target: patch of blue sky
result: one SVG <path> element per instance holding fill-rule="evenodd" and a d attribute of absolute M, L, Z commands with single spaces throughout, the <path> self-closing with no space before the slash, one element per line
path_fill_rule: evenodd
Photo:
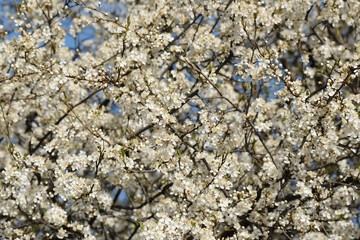
<path fill-rule="evenodd" d="M 277 99 L 279 97 L 276 94 L 276 92 L 284 88 L 285 86 L 284 82 L 280 81 L 280 83 L 277 83 L 277 79 L 275 78 L 273 78 L 266 84 L 268 89 L 269 96 L 268 97 L 269 100 Z"/>
<path fill-rule="evenodd" d="M 358 228 L 360 227 L 360 206 L 357 206 L 356 211 L 356 216 L 351 218 L 350 218 L 353 223 L 357 229 Z"/>
<path fill-rule="evenodd" d="M 196 80 L 187 70 L 184 74 L 187 80 L 188 79 L 190 82 L 195 83 L 196 81 Z"/>
<path fill-rule="evenodd" d="M 96 96 L 97 98 L 92 99 L 91 103 L 92 105 L 96 105 L 98 106 L 102 103 L 107 99 L 103 91 L 101 91 L 96 94 Z M 121 116 L 122 112 L 121 107 L 119 105 L 112 101 L 110 104 L 110 111 L 113 115 L 117 117 Z"/>
<path fill-rule="evenodd" d="M 75 36 L 74 38 L 71 34 L 67 33 L 66 32 L 65 39 L 65 45 L 70 48 L 70 49 L 75 50 L 77 46 L 77 42 L 75 38 Z"/>
<path fill-rule="evenodd" d="M 240 93 L 246 93 L 246 92 L 242 85 L 244 83 L 251 83 L 251 79 L 248 75 L 246 78 L 242 78 L 242 77 L 238 75 L 234 75 L 232 80 L 236 82 L 235 87 L 236 90 Z"/>
<path fill-rule="evenodd" d="M 188 112 L 188 116 L 191 121 L 195 123 L 198 122 L 199 118 L 199 113 L 200 109 L 197 105 L 193 105 Z"/>
<path fill-rule="evenodd" d="M 60 22 L 62 27 L 63 27 L 64 30 L 68 32 L 69 31 L 72 24 L 73 24 L 73 20 L 68 18 L 63 18 Z"/>
<path fill-rule="evenodd" d="M 64 0 L 64 5 L 68 6 L 70 8 L 78 6 L 78 4 L 70 0 Z"/>
<path fill-rule="evenodd" d="M 220 30 L 219 32 L 220 26 L 220 21 L 219 21 L 216 23 L 216 20 L 217 22 L 217 17 L 213 15 L 213 16 L 210 17 L 210 20 L 214 22 L 212 23 L 215 24 L 215 23 L 217 24 L 214 27 L 213 32 L 212 30 L 212 35 L 216 37 L 218 37 L 220 34 Z"/>
<path fill-rule="evenodd" d="M 77 49 L 83 52 L 86 51 L 96 51 L 96 47 L 95 45 L 89 49 L 83 47 L 83 42 L 87 40 L 90 40 L 95 38 L 96 31 L 94 27 L 89 25 L 89 26 L 84 27 L 81 32 L 77 33 L 76 36 L 72 36 L 69 32 L 66 33 L 65 38 L 65 45 L 71 49 L 71 50 L 75 50 Z"/>
<path fill-rule="evenodd" d="M 113 3 L 109 3 L 103 0 L 99 1 L 101 3 L 100 6 L 100 11 L 108 13 L 115 17 L 122 18 L 126 18 L 128 14 L 128 9 L 126 5 L 122 2 Z"/>
<path fill-rule="evenodd" d="M 46 45 L 45 41 L 40 41 L 39 45 L 38 43 L 38 48 L 41 48 L 46 46 Z"/>
<path fill-rule="evenodd" d="M 118 104 L 112 103 L 111 106 L 111 112 L 117 117 L 119 117 L 122 113 L 120 106 L 116 105 Z"/>
<path fill-rule="evenodd" d="M 118 190 L 119 189 L 114 188 L 111 193 L 111 197 L 114 201 L 114 205 L 127 206 L 128 206 L 129 202 L 129 199 L 127 194 L 125 190 L 123 189 L 120 190 L 120 193 L 116 199 L 115 198 L 117 194 Z"/>
<path fill-rule="evenodd" d="M 20 33 L 18 32 L 11 31 L 9 32 L 8 33 L 5 38 L 6 40 L 10 40 L 19 36 L 20 36 Z"/>
<path fill-rule="evenodd" d="M 14 7 L 12 7 L 13 2 L 7 1 L 5 1 L 0 3 L 0 25 L 2 25 L 4 30 L 8 33 L 5 38 L 6 40 L 10 40 L 14 38 L 19 36 L 21 34 L 16 31 L 17 29 L 16 25 L 14 21 L 8 17 L 8 14 L 16 14 L 16 11 Z"/>

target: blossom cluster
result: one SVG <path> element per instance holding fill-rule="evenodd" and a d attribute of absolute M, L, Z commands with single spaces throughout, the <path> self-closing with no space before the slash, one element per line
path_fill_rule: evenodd
<path fill-rule="evenodd" d="M 360 3 L 356 0 L 296 0 L 284 1 L 260 0 L 147 1 L 91 0 L 29 0 L 25 1 L 2 1 L 0 14 L 0 239 L 281 239 L 358 239 L 360 235 L 360 75 L 360 17 Z"/>

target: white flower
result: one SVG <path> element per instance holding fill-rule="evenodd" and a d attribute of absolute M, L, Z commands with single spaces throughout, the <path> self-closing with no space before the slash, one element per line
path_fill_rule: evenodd
<path fill-rule="evenodd" d="M 44 216 L 45 220 L 52 224 L 56 226 L 62 226 L 66 224 L 67 222 L 67 213 L 65 210 L 58 206 L 54 205 L 45 212 Z"/>

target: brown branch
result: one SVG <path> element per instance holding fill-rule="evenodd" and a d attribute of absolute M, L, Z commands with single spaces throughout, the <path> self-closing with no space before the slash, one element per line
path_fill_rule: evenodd
<path fill-rule="evenodd" d="M 160 196 L 164 194 L 173 184 L 172 182 L 169 183 L 164 185 L 160 191 L 152 196 L 151 196 L 145 201 L 144 202 L 137 206 L 132 207 L 118 206 L 112 206 L 113 209 L 121 209 L 130 210 L 139 209 L 150 203 L 151 203 L 155 200 Z"/>
<path fill-rule="evenodd" d="M 99 92 L 105 89 L 106 88 L 101 88 L 93 92 L 76 104 L 67 110 L 67 112 L 56 121 L 54 125 L 59 125 L 63 119 L 65 119 L 75 108 L 84 103 L 93 96 Z M 37 145 L 33 148 L 31 144 L 31 142 L 29 142 L 29 154 L 32 155 L 42 146 L 43 146 L 46 139 L 54 133 L 52 131 L 48 131 L 39 141 Z"/>

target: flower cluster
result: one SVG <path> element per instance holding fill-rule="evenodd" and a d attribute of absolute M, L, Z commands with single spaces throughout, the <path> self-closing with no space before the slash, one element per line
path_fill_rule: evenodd
<path fill-rule="evenodd" d="M 316 239 L 358 239 L 360 235 L 359 189 L 360 179 L 360 31 L 360 3 L 356 0 L 302 0 L 222 1 L 214 0 L 192 1 L 48 0 L 43 1 L 30 0 L 26 1 L 4 1 L 0 5 L 0 213 L 0 239 Z"/>

